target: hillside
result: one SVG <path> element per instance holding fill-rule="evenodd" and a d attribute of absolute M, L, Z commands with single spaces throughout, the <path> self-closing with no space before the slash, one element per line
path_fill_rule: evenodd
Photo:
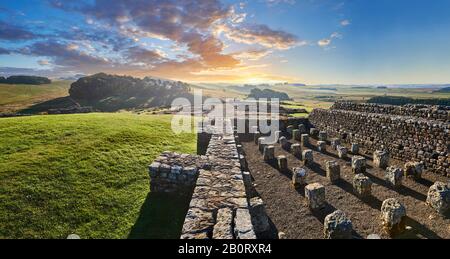
<path fill-rule="evenodd" d="M 148 77 L 142 79 L 125 76 L 118 76 L 101 73 L 94 75 L 81 78 L 72 84 L 69 91 L 70 97 L 84 106 L 91 106 L 102 111 L 116 111 L 121 109 L 138 108 L 144 108 L 162 106 L 170 106 L 173 100 L 180 97 L 192 99 L 192 95 L 190 92 L 190 87 L 187 83 L 156 79 Z"/>
<path fill-rule="evenodd" d="M 176 238 L 179 233 L 183 222 L 177 222 L 185 212 L 186 201 L 176 197 L 149 195 L 149 178 L 146 167 L 164 150 L 186 153 L 196 153 L 196 134 L 175 135 L 171 130 L 171 116 L 141 116 L 124 113 L 104 114 L 40 116 L 0 119 L 0 177 L 0 238 L 65 238 L 68 234 L 75 233 L 84 238 Z"/>
<path fill-rule="evenodd" d="M 278 92 L 270 89 L 266 89 L 260 90 L 262 89 L 254 88 L 256 89 L 252 89 L 248 97 L 248 98 L 261 99 L 274 99 L 276 98 L 280 100 L 281 101 L 287 101 L 291 100 L 288 94 L 282 92 Z"/>

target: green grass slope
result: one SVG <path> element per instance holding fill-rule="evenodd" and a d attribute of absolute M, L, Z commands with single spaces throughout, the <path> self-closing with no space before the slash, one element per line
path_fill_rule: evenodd
<path fill-rule="evenodd" d="M 15 112 L 19 110 L 23 109 L 34 104 L 44 102 L 53 99 L 61 97 L 68 96 L 68 90 L 70 87 L 71 81 L 56 81 L 51 84 L 45 85 L 20 85 L 0 84 L 0 113 L 9 112 Z"/>
<path fill-rule="evenodd" d="M 186 134 L 176 135 L 170 130 L 171 116 L 142 116 L 125 113 L 97 114 L 42 116 L 0 119 L 0 238 L 64 238 L 72 232 L 86 238 L 176 238 L 183 222 L 180 216 L 185 208 L 178 206 L 176 197 L 172 200 L 165 196 L 149 195 L 149 179 L 147 171 L 148 164 L 164 150 L 188 153 L 196 153 L 196 134 Z"/>

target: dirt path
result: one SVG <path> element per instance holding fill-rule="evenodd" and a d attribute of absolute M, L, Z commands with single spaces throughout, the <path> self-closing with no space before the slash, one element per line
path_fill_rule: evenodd
<path fill-rule="evenodd" d="M 390 198 L 397 198 L 407 208 L 408 222 L 408 231 L 398 238 L 450 238 L 450 220 L 448 216 L 444 219 L 436 213 L 425 204 L 428 189 L 436 180 L 447 182 L 447 178 L 424 172 L 424 178 L 420 183 L 409 179 L 404 179 L 403 183 L 404 187 L 398 190 L 392 189 L 384 180 L 384 170 L 372 168 L 372 160 L 369 156 L 367 174 L 374 183 L 372 190 L 372 198 L 365 200 L 361 200 L 353 194 L 352 179 L 354 175 L 351 171 L 351 157 L 347 160 L 338 159 L 336 152 L 327 146 L 328 154 L 323 154 L 316 151 L 316 140 L 311 140 L 311 148 L 314 152 L 315 165 L 307 169 L 307 183 L 317 182 L 323 184 L 326 190 L 327 207 L 321 211 L 313 214 L 307 207 L 303 189 L 296 190 L 290 185 L 291 173 L 282 174 L 274 166 L 263 162 L 262 154 L 258 150 L 256 145 L 252 142 L 244 142 L 243 146 L 249 166 L 250 171 L 255 181 L 256 189 L 266 204 L 266 211 L 279 232 L 284 232 L 289 239 L 318 239 L 323 238 L 323 221 L 325 216 L 337 209 L 344 211 L 353 223 L 355 238 L 365 238 L 370 234 L 378 234 L 386 238 L 382 233 L 379 220 L 381 205 L 384 200 Z M 341 181 L 334 186 L 326 179 L 325 162 L 330 160 L 338 161 L 341 167 Z M 288 152 L 284 150 L 277 143 L 276 147 L 276 155 L 287 155 L 289 168 L 302 166 L 302 162 Z M 391 161 L 391 165 L 404 165 L 398 161 Z M 291 144 L 299 142 L 291 140 Z"/>

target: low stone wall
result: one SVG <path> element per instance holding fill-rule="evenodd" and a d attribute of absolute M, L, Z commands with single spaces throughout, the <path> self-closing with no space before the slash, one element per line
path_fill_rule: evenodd
<path fill-rule="evenodd" d="M 426 119 L 443 121 L 448 123 L 450 120 L 450 107 L 448 106 L 417 105 L 405 105 L 401 106 L 389 105 L 372 104 L 364 103 L 342 102 L 336 102 L 331 109 L 340 110 L 357 111 L 362 112 L 383 114 L 390 115 L 412 116 Z"/>
<path fill-rule="evenodd" d="M 327 131 L 331 136 L 338 137 L 345 143 L 358 143 L 370 151 L 385 149 L 390 153 L 391 157 L 404 161 L 423 161 L 428 169 L 437 173 L 445 175 L 450 175 L 450 156 L 449 152 L 450 142 L 449 134 L 450 128 L 450 124 L 445 122 L 406 116 L 396 116 L 381 114 L 342 110 L 333 110 L 315 109 L 311 114 L 309 118 L 311 123 L 321 130 Z"/>

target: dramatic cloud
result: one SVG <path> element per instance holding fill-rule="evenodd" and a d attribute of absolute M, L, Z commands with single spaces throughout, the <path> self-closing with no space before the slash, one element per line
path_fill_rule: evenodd
<path fill-rule="evenodd" d="M 0 46 L 0 55 L 6 55 L 12 53 L 10 51 L 4 48 L 1 48 Z"/>
<path fill-rule="evenodd" d="M 0 21 L 0 39 L 5 40 L 12 40 L 10 41 L 19 40 L 29 40 L 35 38 L 36 36 L 35 34 L 21 27 L 6 23 L 2 21 Z"/>

